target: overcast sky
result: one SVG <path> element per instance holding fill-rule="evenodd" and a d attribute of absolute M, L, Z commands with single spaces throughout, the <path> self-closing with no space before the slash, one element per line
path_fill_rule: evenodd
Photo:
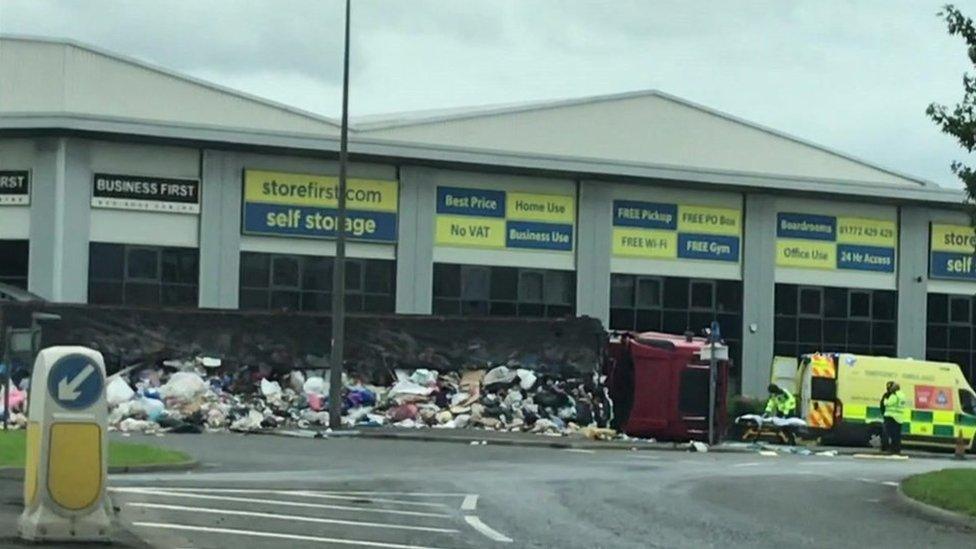
<path fill-rule="evenodd" d="M 957 185 L 947 166 L 954 159 L 971 160 L 923 115 L 929 101 L 953 103 L 961 97 L 961 76 L 970 67 L 961 38 L 949 37 L 936 13 L 943 2 L 916 0 L 742 1 L 738 2 L 531 0 L 353 0 L 352 77 L 351 110 L 354 115 L 583 96 L 655 88 L 943 185 Z M 0 0 L 0 32 L 72 38 L 328 116 L 337 116 L 340 108 L 342 13 L 340 0 Z M 955 4 L 976 17 L 975 0 Z"/>

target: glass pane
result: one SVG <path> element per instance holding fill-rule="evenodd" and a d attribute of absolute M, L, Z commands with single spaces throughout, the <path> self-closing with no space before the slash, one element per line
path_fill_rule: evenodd
<path fill-rule="evenodd" d="M 545 303 L 552 305 L 569 305 L 573 304 L 575 291 L 574 284 L 574 273 L 566 271 L 559 271 L 551 270 L 545 272 L 544 279 L 544 295 Z"/>
<path fill-rule="evenodd" d="M 971 329 L 967 326 L 951 326 L 949 329 L 949 348 L 969 351 L 971 343 L 970 344 Z"/>
<path fill-rule="evenodd" d="M 243 252 L 241 255 L 241 283 L 242 287 L 267 288 L 270 283 L 270 254 Z"/>
<path fill-rule="evenodd" d="M 351 313 L 362 312 L 363 310 L 363 294 L 347 294 L 345 297 L 345 303 L 346 311 Z"/>
<path fill-rule="evenodd" d="M 613 330 L 631 330 L 635 329 L 634 310 L 627 308 L 612 308 L 610 311 L 610 315 L 609 328 Z"/>
<path fill-rule="evenodd" d="M 28 264 L 29 244 L 27 240 L 0 240 L 0 277 L 5 278 L 26 278 L 28 271 Z"/>
<path fill-rule="evenodd" d="M 153 280 L 159 281 L 159 249 L 153 248 L 131 247 L 127 249 L 127 279 Z"/>
<path fill-rule="evenodd" d="M 543 317 L 545 314 L 545 306 L 540 303 L 530 303 L 520 302 L 517 307 L 518 315 L 520 317 Z"/>
<path fill-rule="evenodd" d="M 124 290 L 124 300 L 126 305 L 137 306 L 159 306 L 160 302 L 160 288 L 159 284 L 133 283 L 126 283 Z"/>
<path fill-rule="evenodd" d="M 945 294 L 928 294 L 927 318 L 931 322 L 944 323 L 948 322 L 948 296 Z"/>
<path fill-rule="evenodd" d="M 849 296 L 849 317 L 854 318 L 870 318 L 871 314 L 870 307 L 871 298 L 869 292 L 856 291 L 852 291 Z"/>
<path fill-rule="evenodd" d="M 327 312 L 331 310 L 331 294 L 322 292 L 302 292 L 301 297 L 301 308 L 303 311 L 318 312 Z"/>
<path fill-rule="evenodd" d="M 365 274 L 365 291 L 369 293 L 390 294 L 394 294 L 394 278 L 395 280 L 394 268 L 395 262 L 386 260 L 364 260 Z"/>
<path fill-rule="evenodd" d="M 489 301 L 477 301 L 467 300 L 461 302 L 461 314 L 467 316 L 482 316 L 487 315 L 489 308 Z"/>
<path fill-rule="evenodd" d="M 830 320 L 825 322 L 823 327 L 824 337 L 824 342 L 827 347 L 823 350 L 828 351 L 842 350 L 847 342 L 848 321 L 844 320 Z"/>
<path fill-rule="evenodd" d="M 640 277 L 637 281 L 637 307 L 643 309 L 656 309 L 661 307 L 661 293 L 662 285 L 660 279 Z"/>
<path fill-rule="evenodd" d="M 741 339 L 742 325 L 741 315 L 736 314 L 719 314 L 717 318 L 720 324 L 720 329 L 722 337 L 727 340 L 732 339 Z"/>
<path fill-rule="evenodd" d="M 124 246 L 116 244 L 91 243 L 90 247 L 89 268 L 91 279 L 110 280 L 122 281 L 124 270 Z"/>
<path fill-rule="evenodd" d="M 796 317 L 780 317 L 775 319 L 774 324 L 774 340 L 778 342 L 793 342 L 797 341 L 797 321 Z"/>
<path fill-rule="evenodd" d="M 831 318 L 845 319 L 849 316 L 848 293 L 847 289 L 841 288 L 828 288 L 824 288 L 824 317 Z"/>
<path fill-rule="evenodd" d="M 822 293 L 820 288 L 802 288 L 799 290 L 800 300 L 799 311 L 801 315 L 820 316 L 822 308 Z"/>
<path fill-rule="evenodd" d="M 688 286 L 689 282 L 687 278 L 675 277 L 669 277 L 664 279 L 663 300 L 665 309 L 687 309 L 689 305 L 688 299 L 689 295 Z"/>
<path fill-rule="evenodd" d="M 634 287 L 635 277 L 631 275 L 613 274 L 611 277 L 611 297 L 610 301 L 611 307 L 622 308 L 630 308 L 634 307 Z"/>
<path fill-rule="evenodd" d="M 434 298 L 432 309 L 434 315 L 460 315 L 460 305 L 459 301 L 452 299 L 442 299 Z"/>
<path fill-rule="evenodd" d="M 106 282 L 90 281 L 88 302 L 92 304 L 123 304 L 123 286 L 121 282 Z"/>
<path fill-rule="evenodd" d="M 198 255 L 196 250 L 192 249 L 168 248 L 162 249 L 162 281 L 186 284 L 198 284 Z"/>
<path fill-rule="evenodd" d="M 573 316 L 574 312 L 574 307 L 567 305 L 547 305 L 546 307 L 545 316 L 549 318 L 560 318 Z"/>
<path fill-rule="evenodd" d="M 663 314 L 663 332 L 673 334 L 684 334 L 689 328 L 687 313 L 680 312 L 668 311 Z"/>
<path fill-rule="evenodd" d="M 509 301 L 516 301 L 518 298 L 518 269 L 511 267 L 492 267 L 490 277 L 490 296 L 492 300 Z"/>
<path fill-rule="evenodd" d="M 271 309 L 275 309 L 300 310 L 300 293 L 297 291 L 272 291 L 270 305 Z"/>
<path fill-rule="evenodd" d="M 970 297 L 952 296 L 950 299 L 950 321 L 954 323 L 970 323 Z"/>
<path fill-rule="evenodd" d="M 333 272 L 332 268 L 334 259 L 326 257 L 305 257 L 303 262 L 302 281 L 302 289 L 309 290 L 327 292 L 331 292 L 333 285 Z"/>
<path fill-rule="evenodd" d="M 362 292 L 364 284 L 363 283 L 363 260 L 347 260 L 345 264 L 345 278 L 346 290 L 350 292 Z"/>
<path fill-rule="evenodd" d="M 719 312 L 740 312 L 742 307 L 741 292 L 741 282 L 737 281 L 731 281 L 722 280 L 717 281 L 716 300 L 716 307 Z"/>
<path fill-rule="evenodd" d="M 461 285 L 460 281 L 461 275 L 461 269 L 459 265 L 443 264 L 435 264 L 433 271 L 433 294 L 435 298 L 456 298 L 460 296 L 460 291 Z"/>
<path fill-rule="evenodd" d="M 699 309 L 712 309 L 714 304 L 714 282 L 695 281 L 691 283 L 691 307 Z"/>
<path fill-rule="evenodd" d="M 272 257 L 272 284 L 274 287 L 291 288 L 299 288 L 300 272 L 299 257 L 295 256 L 289 256 L 277 255 Z M 298 303 L 297 298 L 294 304 L 296 308 Z"/>
<path fill-rule="evenodd" d="M 269 292 L 266 290 L 257 290 L 241 289 L 239 296 L 239 309 L 258 310 L 265 310 L 269 308 Z"/>
<path fill-rule="evenodd" d="M 797 285 L 777 284 L 775 287 L 775 313 L 783 315 L 793 315 L 797 314 Z"/>
<path fill-rule="evenodd" d="M 521 271 L 519 277 L 519 302 L 526 303 L 539 303 L 543 302 L 543 273 L 536 271 Z M 542 316 L 541 310 L 534 316 Z"/>
<path fill-rule="evenodd" d="M 517 315 L 517 308 L 515 302 L 494 301 L 490 303 L 490 315 L 495 316 L 511 316 L 513 317 Z"/>
<path fill-rule="evenodd" d="M 366 294 L 363 298 L 363 311 L 377 313 L 392 313 L 395 309 L 395 299 L 392 294 L 380 295 L 374 295 Z"/>
<path fill-rule="evenodd" d="M 871 324 L 867 321 L 849 321 L 848 340 L 848 345 L 869 345 L 871 336 Z"/>
<path fill-rule="evenodd" d="M 948 328 L 944 325 L 937 325 L 931 324 L 927 326 L 926 345 L 929 349 L 935 348 L 940 349 L 944 349 L 948 347 Z"/>
<path fill-rule="evenodd" d="M 639 310 L 636 314 L 636 330 L 641 331 L 660 331 L 662 328 L 662 312 L 659 310 Z"/>
<path fill-rule="evenodd" d="M 461 296 L 464 301 L 487 301 L 490 295 L 489 288 L 489 268 L 485 267 L 467 266 L 461 266 Z"/>
<path fill-rule="evenodd" d="M 887 291 L 877 290 L 873 292 L 872 303 L 872 315 L 875 320 L 895 320 L 897 312 L 897 294 L 893 291 Z"/>
<path fill-rule="evenodd" d="M 798 325 L 798 341 L 802 343 L 810 343 L 819 346 L 822 340 L 822 320 L 815 318 L 800 318 Z"/>
<path fill-rule="evenodd" d="M 875 322 L 873 326 L 872 346 L 894 346 L 896 341 L 896 325 L 892 322 Z"/>
<path fill-rule="evenodd" d="M 163 284 L 161 290 L 161 305 L 166 306 L 191 307 L 196 307 L 198 302 L 198 291 L 197 286 Z"/>

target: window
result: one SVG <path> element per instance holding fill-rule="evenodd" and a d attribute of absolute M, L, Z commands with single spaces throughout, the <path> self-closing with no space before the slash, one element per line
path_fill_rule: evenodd
<path fill-rule="evenodd" d="M 433 313 L 444 315 L 476 315 L 542 317 L 555 317 L 571 315 L 575 313 L 575 273 L 570 271 L 508 267 L 439 264 L 434 265 Z"/>
<path fill-rule="evenodd" d="M 318 312 L 331 311 L 334 259 L 328 257 L 242 252 L 240 266 L 240 284 L 239 303 L 241 309 L 280 309 Z M 349 312 L 393 312 L 395 308 L 395 262 L 390 260 L 380 260 L 349 258 L 345 262 L 346 307 Z M 450 281 L 434 279 L 435 284 L 449 285 Z"/>
<path fill-rule="evenodd" d="M 897 330 L 895 320 L 897 305 L 897 295 L 894 291 L 805 286 L 777 284 L 775 292 L 774 354 L 792 356 L 811 352 L 850 352 L 891 356 L 895 354 Z"/>
<path fill-rule="evenodd" d="M 927 300 L 926 357 L 930 360 L 953 362 L 959 364 L 963 372 L 971 383 L 976 383 L 976 324 L 972 320 L 974 297 L 967 295 L 929 294 Z"/>
<path fill-rule="evenodd" d="M 20 288 L 27 289 L 28 284 L 29 244 L 28 240 L 0 240 L 0 283 L 9 284 Z"/>
<path fill-rule="evenodd" d="M 976 415 L 976 395 L 966 390 L 960 389 L 959 394 L 961 408 L 966 414 Z"/>
<path fill-rule="evenodd" d="M 198 302 L 198 287 L 199 267 L 198 250 L 193 248 L 161 247 L 98 243 L 91 243 L 89 259 L 89 304 L 119 304 L 139 306 L 196 306 Z"/>
<path fill-rule="evenodd" d="M 742 310 L 741 282 L 733 281 L 623 274 L 613 274 L 611 278 L 610 315 L 609 328 L 615 330 L 642 331 L 660 331 L 679 335 L 689 330 L 699 335 L 714 319 L 720 323 L 723 337 L 730 347 L 730 352 L 734 363 L 738 364 L 741 338 Z"/>

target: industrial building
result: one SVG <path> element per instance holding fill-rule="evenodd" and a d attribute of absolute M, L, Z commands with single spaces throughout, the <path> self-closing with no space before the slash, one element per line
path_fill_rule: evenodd
<path fill-rule="evenodd" d="M 960 363 L 970 380 L 976 380 L 976 269 L 973 265 L 973 234 L 962 206 L 963 194 L 660 92 L 639 92 L 492 108 L 421 112 L 354 119 L 350 133 L 348 310 L 408 314 L 538 316 L 590 315 L 610 328 L 696 332 L 717 318 L 736 359 L 735 382 L 744 394 L 764 394 L 772 356 L 826 350 L 947 360 Z M 329 311 L 339 132 L 338 122 L 75 42 L 18 37 L 0 38 L 0 278 L 54 301 L 124 305 Z"/>

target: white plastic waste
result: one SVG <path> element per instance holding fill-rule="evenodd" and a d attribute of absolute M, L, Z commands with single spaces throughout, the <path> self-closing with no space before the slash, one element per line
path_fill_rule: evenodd
<path fill-rule="evenodd" d="M 505 366 L 500 366 L 488 371 L 483 380 L 483 385 L 488 386 L 497 383 L 512 383 L 517 375 L 515 370 L 512 370 Z"/>
<path fill-rule="evenodd" d="M 177 372 L 172 375 L 167 383 L 160 388 L 160 395 L 164 398 L 171 398 L 180 401 L 187 401 L 192 400 L 206 393 L 208 388 L 207 384 L 201 376 L 195 373 L 189 372 Z"/>
<path fill-rule="evenodd" d="M 517 369 L 516 373 L 520 381 L 520 387 L 524 390 L 528 391 L 534 386 L 537 380 L 537 377 L 535 373 L 529 370 L 525 369 Z"/>
<path fill-rule="evenodd" d="M 435 388 L 421 385 L 409 380 L 405 381 L 398 381 L 390 390 L 388 394 L 391 398 L 400 395 L 419 395 L 426 396 L 431 394 Z"/>
<path fill-rule="evenodd" d="M 124 379 L 114 375 L 106 386 L 106 401 L 110 407 L 119 405 L 130 400 L 135 396 L 135 392 Z"/>
<path fill-rule="evenodd" d="M 248 415 L 241 418 L 232 423 L 230 427 L 231 430 L 240 431 L 253 431 L 260 430 L 262 421 L 264 418 L 262 414 L 256 410 L 251 409 L 248 413 Z"/>
<path fill-rule="evenodd" d="M 329 387 L 324 378 L 319 376 L 311 376 L 303 383 L 303 391 L 306 393 L 313 393 L 321 395 L 329 394 Z"/>
<path fill-rule="evenodd" d="M 418 385 L 424 386 L 428 386 L 436 384 L 438 375 L 436 372 L 426 369 L 416 369 L 410 376 L 409 380 Z"/>
<path fill-rule="evenodd" d="M 138 401 L 145 411 L 145 413 L 149 420 L 156 421 L 165 414 L 165 406 L 163 402 L 157 399 L 142 397 Z"/>
<path fill-rule="evenodd" d="M 279 383 L 275 381 L 269 381 L 266 379 L 261 379 L 260 384 L 260 389 L 263 396 L 268 397 L 281 396 L 282 390 Z"/>
<path fill-rule="evenodd" d="M 198 363 L 205 368 L 217 368 L 221 366 L 222 362 L 220 358 L 210 357 L 205 357 L 201 356 L 196 358 Z"/>

